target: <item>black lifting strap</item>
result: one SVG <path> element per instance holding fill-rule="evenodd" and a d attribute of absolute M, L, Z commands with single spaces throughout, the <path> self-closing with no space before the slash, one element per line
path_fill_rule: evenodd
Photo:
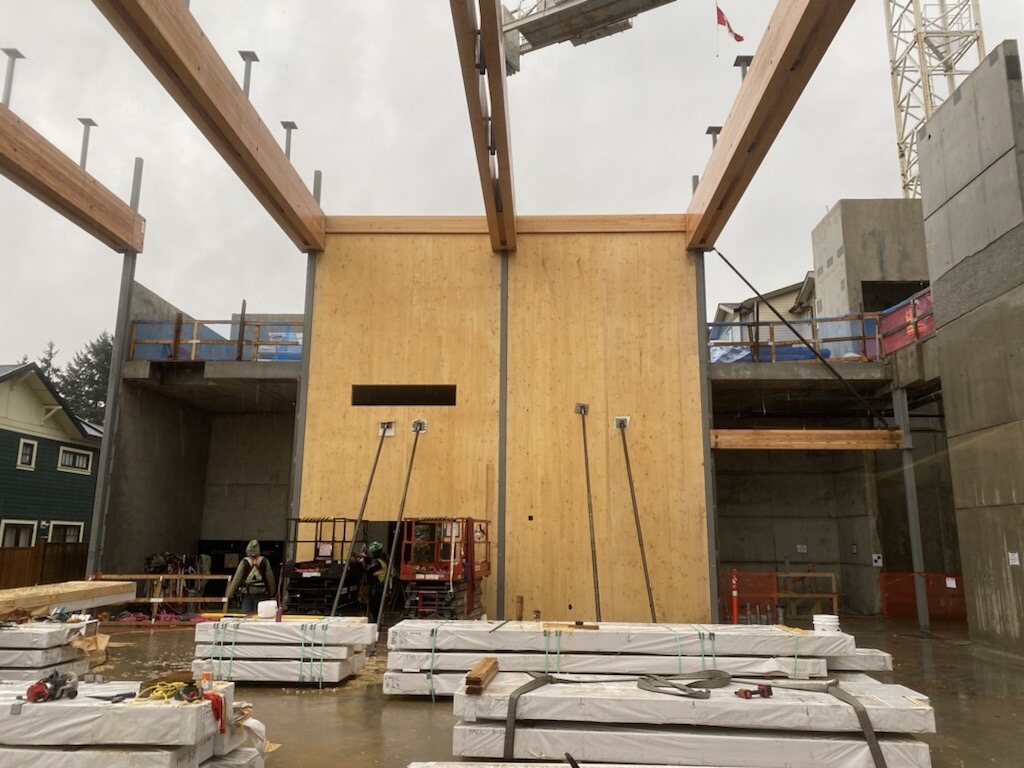
<path fill-rule="evenodd" d="M 675 676 L 669 677 L 654 675 L 646 675 L 638 679 L 637 685 L 641 690 L 696 699 L 710 699 L 710 689 L 725 687 L 731 683 L 731 674 L 718 670 L 710 670 L 695 676 Z"/>
<path fill-rule="evenodd" d="M 636 678 L 638 686 L 644 690 L 699 699 L 706 699 L 710 697 L 709 689 L 723 687 L 730 683 L 731 674 L 717 670 L 709 670 L 688 675 L 660 676 L 653 675 Z M 513 691 L 509 697 L 506 719 L 503 760 L 510 761 L 515 759 L 515 743 L 518 703 L 521 696 L 550 684 L 583 684 L 608 682 L 609 679 L 628 680 L 632 678 L 614 678 L 594 680 L 577 680 L 562 678 L 547 674 L 528 673 L 532 679 Z"/>
<path fill-rule="evenodd" d="M 510 694 L 507 710 L 504 744 L 504 760 L 509 761 L 514 760 L 517 711 L 519 698 L 525 694 L 557 681 L 553 676 L 534 673 L 529 673 L 533 679 L 518 688 Z"/>
<path fill-rule="evenodd" d="M 887 768 L 887 763 L 865 707 L 856 697 L 841 688 L 836 683 L 827 688 L 827 693 L 851 706 L 855 711 L 876 768 Z"/>

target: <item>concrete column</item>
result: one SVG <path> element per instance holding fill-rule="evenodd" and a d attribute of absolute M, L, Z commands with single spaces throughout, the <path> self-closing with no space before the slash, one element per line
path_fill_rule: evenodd
<path fill-rule="evenodd" d="M 902 452 L 903 474 L 914 577 L 916 602 L 919 626 L 922 631 L 930 631 L 930 621 L 928 607 L 922 539 L 917 496 L 917 488 L 907 394 L 906 389 L 898 388 L 893 390 L 893 401 L 894 415 L 897 427 L 903 430 L 904 442 Z"/>

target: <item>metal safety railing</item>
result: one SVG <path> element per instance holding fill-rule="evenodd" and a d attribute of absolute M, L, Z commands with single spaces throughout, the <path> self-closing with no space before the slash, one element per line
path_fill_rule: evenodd
<path fill-rule="evenodd" d="M 929 287 L 915 294 L 906 300 L 882 313 L 880 323 L 881 342 L 883 355 L 888 355 L 934 336 L 935 332 L 935 323 L 931 288 Z"/>
<path fill-rule="evenodd" d="M 816 361 L 815 354 L 781 321 L 750 322 L 708 323 L 708 334 L 711 363 L 748 362 L 768 363 L 802 361 Z M 789 321 L 822 357 L 830 359 L 872 361 L 881 357 L 881 338 L 879 332 L 880 315 L 876 313 L 857 313 L 838 317 L 795 319 Z"/>
<path fill-rule="evenodd" d="M 186 319 L 179 315 L 174 321 L 152 321 L 136 320 L 132 322 L 128 359 L 156 361 L 301 361 L 303 336 L 303 322 L 264 322 L 248 321 L 243 317 L 232 320 L 202 320 Z"/>

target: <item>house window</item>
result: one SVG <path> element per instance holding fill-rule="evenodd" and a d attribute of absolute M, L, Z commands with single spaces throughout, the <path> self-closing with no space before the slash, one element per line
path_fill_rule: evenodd
<path fill-rule="evenodd" d="M 830 256 L 827 260 L 826 264 L 826 268 L 831 269 L 834 263 L 834 258 Z"/>
<path fill-rule="evenodd" d="M 92 452 L 77 450 L 61 446 L 60 451 L 58 465 L 58 470 L 83 474 L 91 474 Z"/>
<path fill-rule="evenodd" d="M 12 520 L 0 520 L 0 546 L 7 547 L 30 547 L 35 545 L 37 527 L 37 523 L 33 521 L 10 519 Z"/>
<path fill-rule="evenodd" d="M 48 539 L 49 543 L 82 543 L 84 524 L 80 522 L 56 521 L 51 521 Z"/>
<path fill-rule="evenodd" d="M 35 441 L 21 438 L 19 445 L 16 468 L 27 470 L 34 470 L 35 466 L 38 443 Z"/>

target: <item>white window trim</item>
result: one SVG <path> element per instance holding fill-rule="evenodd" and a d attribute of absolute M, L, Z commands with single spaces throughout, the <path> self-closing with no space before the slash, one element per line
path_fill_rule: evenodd
<path fill-rule="evenodd" d="M 78 542 L 75 543 L 83 543 L 84 535 L 84 523 L 80 521 L 54 520 L 50 520 L 48 531 L 52 532 L 55 525 L 60 525 L 70 527 L 77 527 L 79 531 Z"/>
<path fill-rule="evenodd" d="M 16 468 L 27 471 L 34 471 L 36 466 L 36 462 L 38 454 L 38 441 L 25 438 L 21 438 L 19 442 L 18 451 L 16 457 Z M 26 465 L 21 463 L 22 448 L 25 444 L 29 444 L 33 445 L 32 461 L 31 465 Z"/>
<path fill-rule="evenodd" d="M 58 471 L 84 475 L 91 475 L 92 471 L 93 457 L 93 453 L 91 452 L 62 445 L 59 452 L 57 466 Z M 86 470 L 63 466 L 63 457 L 69 453 L 84 454 L 89 456 L 89 468 Z"/>
<path fill-rule="evenodd" d="M 39 526 L 39 522 L 35 520 L 17 519 L 9 518 L 0 520 L 0 544 L 1 546 L 4 538 L 5 530 L 8 524 L 25 525 L 31 525 L 33 528 L 32 538 L 30 547 L 34 547 L 37 542 Z"/>

